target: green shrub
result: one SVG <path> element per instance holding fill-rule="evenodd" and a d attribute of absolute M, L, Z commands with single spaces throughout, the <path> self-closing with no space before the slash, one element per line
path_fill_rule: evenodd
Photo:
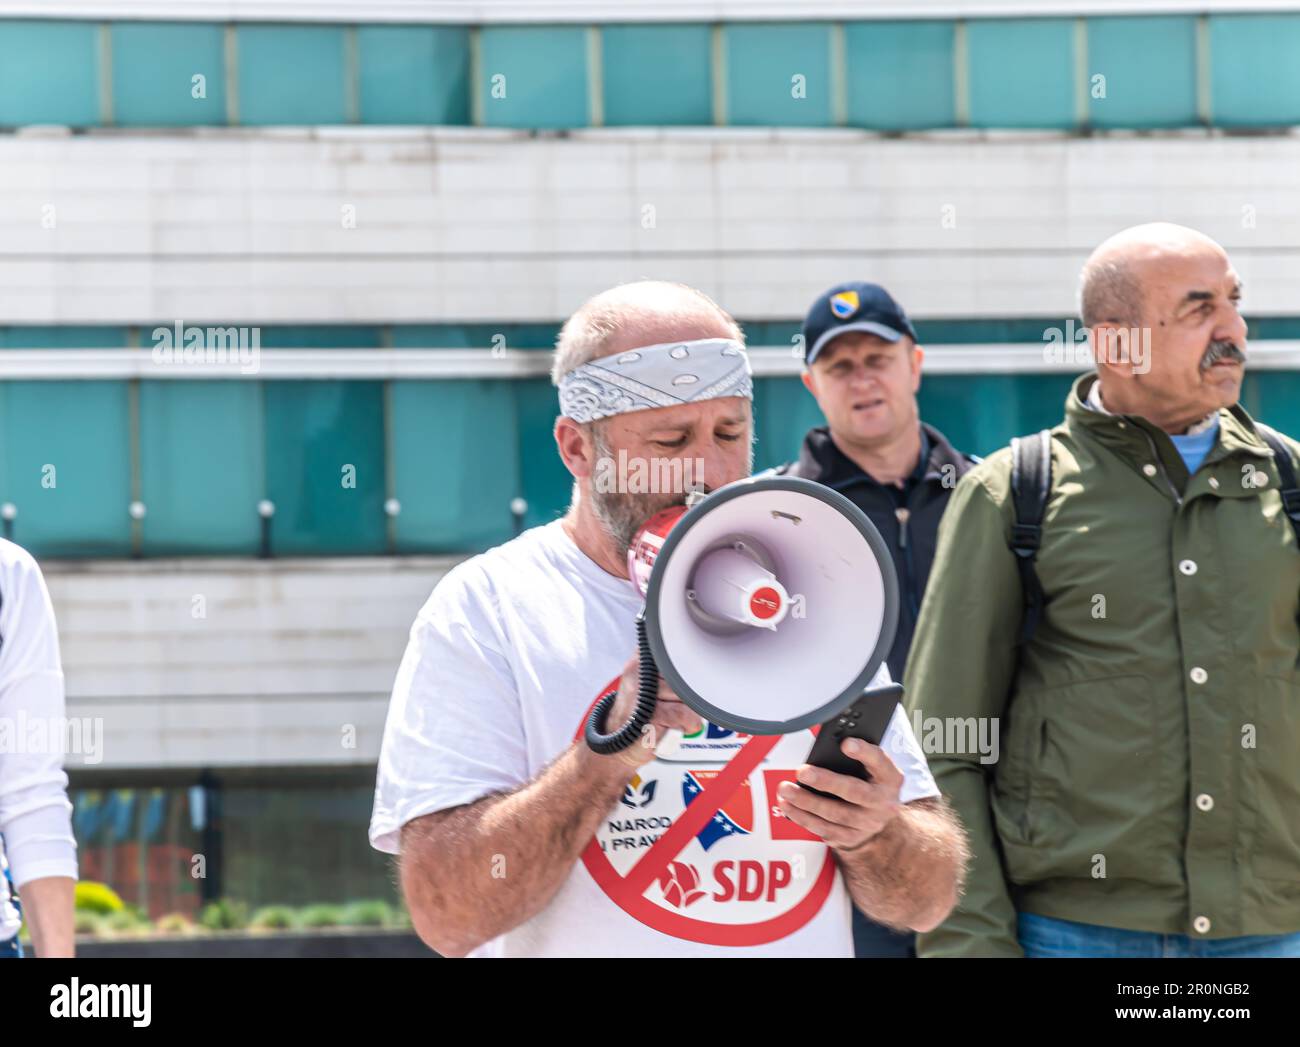
<path fill-rule="evenodd" d="M 384 900 L 362 900 L 351 903 L 343 908 L 343 925 L 353 927 L 388 927 L 393 925 L 395 916 L 392 906 Z"/>
<path fill-rule="evenodd" d="M 175 912 L 162 915 L 154 924 L 155 929 L 159 934 L 168 935 L 193 935 L 197 930 L 194 921 L 183 913 Z"/>
<path fill-rule="evenodd" d="M 250 928 L 261 930 L 281 930 L 295 928 L 298 922 L 296 913 L 291 907 L 283 905 L 273 905 L 259 909 L 253 916 L 249 924 Z"/>
<path fill-rule="evenodd" d="M 340 906 L 320 904 L 304 908 L 299 915 L 300 926 L 307 928 L 315 928 L 336 927 L 342 925 L 343 915 Z"/>
<path fill-rule="evenodd" d="M 141 936 L 147 934 L 151 929 L 151 925 L 147 920 L 143 920 L 134 912 L 126 909 L 100 917 L 100 932 L 109 936 L 126 937 Z"/>
<path fill-rule="evenodd" d="M 82 909 L 77 909 L 74 915 L 74 934 L 81 935 L 93 935 L 99 933 L 99 923 L 101 918 L 98 914 Z"/>
<path fill-rule="evenodd" d="M 105 915 L 121 911 L 126 907 L 120 896 L 105 884 L 89 881 L 78 881 L 75 886 L 75 910 Z"/>
<path fill-rule="evenodd" d="M 223 898 L 206 905 L 201 913 L 199 920 L 200 925 L 209 930 L 217 931 L 242 929 L 248 925 L 248 908 L 246 903 Z"/>

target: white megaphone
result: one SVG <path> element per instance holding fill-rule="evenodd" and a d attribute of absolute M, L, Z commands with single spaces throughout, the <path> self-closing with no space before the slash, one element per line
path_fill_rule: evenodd
<path fill-rule="evenodd" d="M 890 651 L 897 625 L 899 594 L 892 560 L 883 539 L 864 513 L 838 492 L 799 477 L 766 476 L 737 481 L 686 505 L 663 510 L 642 525 L 628 551 L 629 576 L 646 599 L 638 624 L 642 672 L 638 704 L 631 720 L 612 734 L 603 733 L 613 694 L 599 702 L 588 721 L 585 740 L 597 752 L 616 752 L 636 742 L 653 715 L 659 673 L 683 702 L 709 722 L 735 731 L 763 735 L 788 733 L 825 722 L 860 697 Z"/>

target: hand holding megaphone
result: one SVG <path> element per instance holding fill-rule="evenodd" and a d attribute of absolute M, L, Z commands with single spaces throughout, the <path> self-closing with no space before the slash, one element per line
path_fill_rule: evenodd
<path fill-rule="evenodd" d="M 638 768 L 660 756 L 671 757 L 680 743 L 682 735 L 699 731 L 703 725 L 700 716 L 689 708 L 661 677 L 658 684 L 657 702 L 652 720 L 642 728 L 641 737 L 636 743 L 613 755 L 630 766 Z M 616 698 L 607 719 L 607 723 L 616 725 L 627 721 L 631 716 L 637 703 L 641 677 L 640 656 L 634 654 L 622 671 Z"/>

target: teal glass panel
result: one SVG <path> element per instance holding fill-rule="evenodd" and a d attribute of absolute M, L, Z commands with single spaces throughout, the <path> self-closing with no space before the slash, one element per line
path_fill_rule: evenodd
<path fill-rule="evenodd" d="M 344 27 L 338 26 L 242 24 L 237 31 L 239 122 L 246 125 L 305 125 L 346 123 L 347 92 L 344 51 Z"/>
<path fill-rule="evenodd" d="M 268 496 L 276 506 L 272 529 L 272 550 L 279 555 L 314 555 L 380 553 L 386 549 L 383 396 L 382 383 L 365 381 L 271 381 L 264 383 L 265 453 Z"/>
<path fill-rule="evenodd" d="M 1241 403 L 1253 417 L 1294 438 L 1300 439 L 1300 373 L 1289 371 L 1258 370 L 1247 372 L 1242 386 Z"/>
<path fill-rule="evenodd" d="M 529 128 L 562 128 L 583 127 L 589 124 L 587 41 L 587 29 L 576 26 L 486 26 L 480 31 L 480 69 L 483 124 L 490 126 Z"/>
<path fill-rule="evenodd" d="M 124 328 L 85 326 L 33 327 L 17 326 L 0 329 L 0 349 L 66 349 L 111 348 L 126 347 L 128 343 L 128 331 Z"/>
<path fill-rule="evenodd" d="M 1076 125 L 1075 90 L 1074 20 L 1067 19 L 986 19 L 967 22 L 970 124 L 977 127 L 1034 128 L 1070 128 Z"/>
<path fill-rule="evenodd" d="M 514 529 L 509 503 L 522 494 L 518 466 L 518 441 L 512 388 L 510 380 L 454 380 L 446 381 L 397 381 L 391 385 L 391 439 L 395 495 L 402 506 L 395 527 L 398 552 L 440 552 L 484 549 L 511 538 Z"/>
<path fill-rule="evenodd" d="M 1209 15 L 1211 95 L 1212 123 L 1218 126 L 1288 126 L 1300 123 L 1300 29 L 1300 15 L 1216 15 Z"/>
<path fill-rule="evenodd" d="M 450 348 L 491 349 L 499 344 L 508 350 L 536 349 L 553 350 L 559 331 L 558 324 L 538 324 L 464 324 L 396 325 L 391 328 L 391 344 L 393 348 Z"/>
<path fill-rule="evenodd" d="M 249 381 L 196 380 L 192 381 L 142 381 L 140 388 L 140 459 L 142 499 L 148 510 L 141 526 L 145 554 L 256 554 L 260 547 L 261 524 L 256 505 L 265 495 L 260 385 Z"/>
<path fill-rule="evenodd" d="M 1045 343 L 1045 332 L 1055 328 L 1063 333 L 1072 322 L 1076 330 L 1082 325 L 1077 318 L 1066 317 L 1048 318 L 986 319 L 917 320 L 914 323 L 921 345 L 942 344 Z"/>
<path fill-rule="evenodd" d="M 794 126 L 826 126 L 832 123 L 830 68 L 830 26 L 820 23 L 784 24 L 734 24 L 723 27 L 726 77 L 726 123 L 733 125 Z"/>
<path fill-rule="evenodd" d="M 16 21 L 0 21 L 0 117 L 0 126 L 19 126 L 35 124 L 63 124 L 73 126 L 95 126 L 101 122 L 99 95 L 100 58 L 99 29 L 96 24 L 81 22 Z"/>
<path fill-rule="evenodd" d="M 111 27 L 113 102 L 114 121 L 121 126 L 161 126 L 220 125 L 226 122 L 224 26 L 196 23 L 115 22 Z"/>
<path fill-rule="evenodd" d="M 756 472 L 796 459 L 804 437 L 809 429 L 826 423 L 813 396 L 807 391 L 798 377 L 757 378 L 754 382 L 754 416 L 756 440 L 754 451 L 754 468 Z"/>
<path fill-rule="evenodd" d="M 1247 317 L 1248 342 L 1259 339 L 1300 339 L 1300 317 L 1292 316 L 1277 316 L 1273 317 Z"/>
<path fill-rule="evenodd" d="M 982 456 L 1007 445 L 1012 437 L 1031 433 L 1058 424 L 1064 416 L 1065 400 L 1076 375 L 1062 373 L 1022 375 L 924 375 L 918 399 L 922 418 L 942 431 L 958 450 Z"/>
<path fill-rule="evenodd" d="M 523 496 L 529 505 L 525 519 L 527 527 L 549 522 L 562 516 L 570 503 L 573 480 L 558 454 L 553 435 L 554 422 L 559 413 L 557 393 L 548 378 L 514 380 L 512 384 L 519 437 L 519 467 Z"/>
<path fill-rule="evenodd" d="M 748 347 L 776 347 L 794 349 L 798 343 L 794 340 L 801 334 L 801 324 L 797 321 L 739 321 Z"/>
<path fill-rule="evenodd" d="M 1189 126 L 1197 122 L 1196 85 L 1196 29 L 1193 17 L 1113 17 L 1087 20 L 1089 109 L 1091 124 L 1106 128 L 1143 128 Z"/>
<path fill-rule="evenodd" d="M 954 23 L 943 21 L 873 22 L 847 24 L 844 28 L 848 96 L 848 122 L 856 126 L 887 130 L 910 130 L 952 126 L 955 122 L 954 67 Z"/>
<path fill-rule="evenodd" d="M 613 25 L 602 28 L 602 61 L 604 88 L 604 118 L 606 125 L 712 125 L 711 28 L 706 25 Z"/>
<path fill-rule="evenodd" d="M 392 26 L 362 26 L 357 30 L 360 76 L 360 121 L 373 124 L 462 125 L 470 123 L 469 98 L 469 33 L 465 27 L 396 25 Z"/>
<path fill-rule="evenodd" d="M 128 383 L 116 381 L 0 381 L 0 501 L 13 503 L 18 511 L 13 530 L 14 540 L 39 556 L 125 556 L 131 552 L 131 496 Z"/>
<path fill-rule="evenodd" d="M 269 326 L 260 328 L 260 347 L 268 349 L 351 349 L 380 348 L 383 343 L 382 329 L 378 327 L 349 325 L 315 325 L 311 326 Z"/>

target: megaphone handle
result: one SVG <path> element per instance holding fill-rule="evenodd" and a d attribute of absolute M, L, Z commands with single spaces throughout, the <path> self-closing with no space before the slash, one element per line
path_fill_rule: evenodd
<path fill-rule="evenodd" d="M 603 697 L 593 708 L 586 725 L 584 737 L 589 747 L 599 755 L 611 755 L 629 747 L 641 739 L 643 729 L 652 719 L 657 703 L 659 676 L 647 638 L 643 610 L 636 620 L 637 628 L 640 676 L 637 702 L 633 714 L 624 725 L 612 733 L 605 733 L 606 719 L 617 697 L 617 692 Z"/>

